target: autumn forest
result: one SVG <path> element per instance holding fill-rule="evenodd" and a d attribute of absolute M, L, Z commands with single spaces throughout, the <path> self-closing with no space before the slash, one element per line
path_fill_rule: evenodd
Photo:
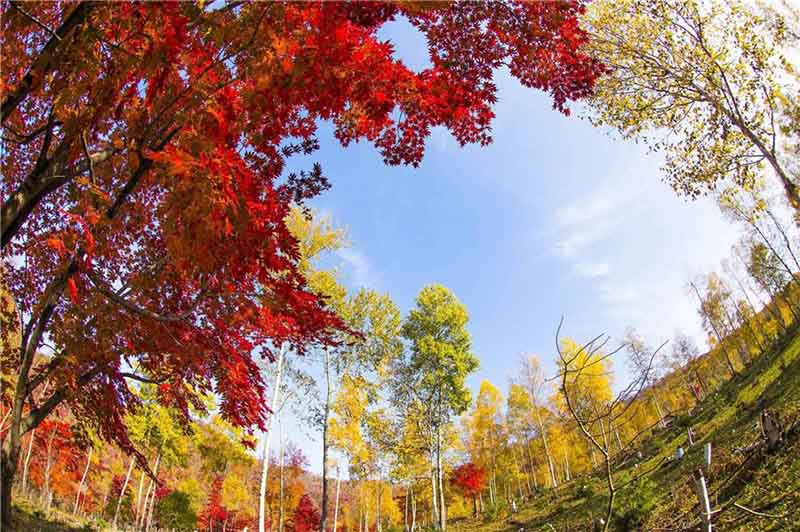
<path fill-rule="evenodd" d="M 276 2 L 229 0 L 169 2 L 1 0 L 2 264 L 0 284 L 0 505 L 3 531 L 358 532 L 800 530 L 800 5 L 791 0 L 582 0 L 465 2 Z M 476 268 L 455 240 L 452 263 L 441 264 L 424 244 L 403 250 L 387 235 L 392 283 L 367 278 L 368 261 L 350 250 L 361 243 L 349 225 L 384 228 L 393 218 L 365 224 L 356 211 L 390 205 L 343 209 L 333 195 L 351 181 L 391 181 L 455 217 L 472 183 L 453 159 L 487 156 L 495 176 L 486 187 L 519 187 L 509 159 L 490 154 L 498 139 L 531 134 L 533 148 L 512 155 L 526 165 L 547 154 L 534 146 L 549 134 L 599 168 L 605 159 L 561 132 L 580 127 L 616 145 L 640 145 L 654 177 L 631 171 L 609 196 L 623 196 L 645 179 L 664 189 L 657 201 L 642 193 L 632 203 L 679 201 L 683 213 L 705 208 L 734 235 L 711 270 L 699 244 L 679 288 L 668 287 L 681 319 L 667 312 L 672 300 L 652 296 L 646 321 L 624 308 L 648 288 L 604 289 L 614 263 L 592 263 L 571 277 L 562 266 L 519 279 L 488 243 L 514 239 L 502 213 L 483 231 L 456 221 L 444 229 L 469 241 L 514 289 L 537 295 L 525 304 L 541 310 L 536 328 L 486 326 L 492 280 L 476 275 L 467 289 L 455 272 Z M 593 231 L 556 243 L 560 259 L 577 261 L 605 226 L 588 214 L 601 201 L 560 217 L 545 215 L 541 235 L 567 218 Z M 627 206 L 598 211 L 631 226 L 612 232 L 615 248 L 641 255 Z M 512 194 L 537 196 L 564 176 L 536 165 L 536 175 Z M 399 177 L 422 174 L 436 157 L 447 160 L 462 182 Z M 529 348 L 486 352 L 487 343 L 507 336 L 533 342 Z M 642 259 L 655 272 L 679 272 L 687 259 Z M 418 236 L 430 230 L 409 206 L 404 232 Z M 511 131 L 501 108 L 509 101 L 524 120 Z M 539 295 L 556 282 L 572 286 L 562 300 Z M 593 311 L 574 320 L 566 310 L 576 298 Z M 515 257 L 547 262 L 519 240 Z M 695 231 L 714 243 L 724 238 L 698 223 Z M 359 167 L 373 155 L 386 176 Z M 690 247 L 694 235 L 683 235 L 676 220 L 675 241 Z M 601 318 L 603 301 L 613 304 L 615 320 Z M 592 297 L 582 283 L 592 283 L 605 298 Z M 532 100 L 536 119 L 523 114 Z"/>

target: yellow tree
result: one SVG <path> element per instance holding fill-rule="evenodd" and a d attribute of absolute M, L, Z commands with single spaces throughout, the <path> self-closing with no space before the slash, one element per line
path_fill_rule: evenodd
<path fill-rule="evenodd" d="M 790 205 L 800 213 L 800 200 L 796 180 L 786 165 L 791 158 L 786 152 L 787 141 L 798 132 L 790 126 L 791 110 L 786 103 L 796 99 L 796 75 L 787 52 L 794 46 L 784 24 L 775 22 L 778 12 L 768 17 L 757 13 L 753 4 L 740 1 L 662 0 L 601 0 L 590 4 L 584 21 L 589 28 L 591 53 L 608 67 L 609 73 L 598 81 L 592 105 L 594 123 L 615 127 L 626 137 L 643 138 L 666 153 L 666 172 L 675 190 L 692 197 L 714 190 L 723 179 L 745 189 L 752 186 L 761 166 L 768 165 L 776 176 Z"/>
<path fill-rule="evenodd" d="M 544 419 L 543 410 L 546 410 L 546 382 L 539 358 L 534 355 L 523 355 L 520 359 L 519 379 L 521 384 L 527 391 L 531 401 L 534 418 L 538 427 L 538 433 L 541 438 L 547 463 L 551 486 L 555 488 L 558 484 L 554 460 L 549 447 L 547 428 Z"/>
<path fill-rule="evenodd" d="M 453 418 L 462 414 L 469 408 L 471 400 L 470 392 L 465 383 L 466 377 L 478 367 L 479 361 L 472 352 L 472 341 L 466 326 L 469 320 L 466 308 L 451 291 L 439 284 L 423 287 L 417 297 L 415 307 L 411 310 L 402 327 L 403 337 L 407 340 L 409 349 L 396 359 L 393 369 L 395 376 L 392 380 L 394 402 L 402 411 L 403 405 L 417 402 L 425 411 L 424 419 L 429 439 L 429 455 L 431 459 L 431 501 L 437 529 L 446 530 L 446 509 L 444 487 L 443 455 L 447 450 L 447 435 Z"/>
<path fill-rule="evenodd" d="M 534 422 L 535 416 L 530 395 L 526 389 L 519 384 L 512 382 L 509 389 L 507 404 L 506 424 L 514 457 L 518 464 L 519 471 L 524 471 L 524 465 L 527 461 L 528 470 L 524 478 L 528 493 L 532 493 L 531 481 L 534 488 L 538 488 L 538 480 L 536 476 L 536 469 L 530 442 L 535 435 Z"/>
<path fill-rule="evenodd" d="M 556 400 L 560 407 L 567 412 L 585 438 L 599 451 L 603 458 L 608 494 L 605 519 L 602 530 L 607 531 L 612 517 L 615 494 L 622 487 L 615 484 L 613 476 L 616 456 L 635 442 L 636 436 L 623 444 L 614 428 L 629 415 L 630 406 L 637 402 L 639 396 L 649 381 L 653 361 L 664 344 L 653 352 L 642 373 L 635 374 L 629 384 L 614 397 L 611 388 L 611 357 L 624 348 L 624 344 L 613 351 L 604 352 L 610 338 L 601 335 L 582 345 L 568 338 L 561 339 L 560 334 L 563 318 L 556 333 L 556 340 L 559 389 Z M 617 439 L 617 451 L 612 450 L 612 430 Z"/>
<path fill-rule="evenodd" d="M 429 447 L 425 429 L 424 417 L 425 411 L 418 401 L 412 400 L 410 404 L 406 405 L 396 423 L 398 436 L 392 450 L 393 459 L 391 473 L 392 477 L 406 486 L 404 505 L 404 530 L 415 530 L 417 525 L 418 506 L 417 493 L 424 488 L 423 482 L 430 468 L 427 452 Z"/>
<path fill-rule="evenodd" d="M 496 504 L 497 492 L 497 453 L 501 442 L 502 410 L 504 399 L 499 389 L 486 379 L 481 382 L 473 411 L 468 422 L 470 436 L 469 447 L 471 451 L 473 463 L 482 466 L 489 474 L 489 496 L 492 504 Z"/>

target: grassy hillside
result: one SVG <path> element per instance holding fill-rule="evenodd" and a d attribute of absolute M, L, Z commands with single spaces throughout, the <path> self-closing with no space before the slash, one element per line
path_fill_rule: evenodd
<path fill-rule="evenodd" d="M 614 478 L 618 486 L 639 474 L 642 478 L 629 484 L 617 494 L 614 520 L 611 528 L 615 530 L 683 530 L 695 528 L 699 523 L 697 500 L 692 484 L 692 472 L 703 462 L 703 445 L 711 441 L 713 451 L 708 486 L 713 510 L 721 510 L 714 516 L 718 530 L 774 531 L 800 530 L 800 402 L 800 335 L 795 335 L 793 339 L 757 360 L 738 377 L 724 385 L 691 412 L 677 418 L 670 428 L 657 432 L 642 443 L 643 459 L 635 466 L 632 459 Z M 492 523 L 465 520 L 454 524 L 453 531 L 468 531 L 591 530 L 591 524 L 605 513 L 605 482 L 601 475 L 576 479 L 553 492 L 543 492 L 505 520 Z M 745 449 L 760 438 L 759 417 L 765 407 L 778 412 L 788 432 L 782 448 L 769 454 L 764 446 L 749 450 Z M 696 435 L 694 446 L 687 447 L 687 427 L 692 427 Z M 688 451 L 685 457 L 677 462 L 673 458 L 679 445 Z M 770 515 L 756 515 L 738 507 L 734 503 L 759 513 Z"/>

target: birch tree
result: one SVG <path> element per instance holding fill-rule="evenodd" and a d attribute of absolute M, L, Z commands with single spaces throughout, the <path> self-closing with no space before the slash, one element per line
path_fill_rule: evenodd
<path fill-rule="evenodd" d="M 753 186 L 763 167 L 768 167 L 779 185 L 787 202 L 796 212 L 800 212 L 797 176 L 790 171 L 786 143 L 797 136 L 784 118 L 785 102 L 796 101 L 796 77 L 789 52 L 793 45 L 785 24 L 775 24 L 777 13 L 766 16 L 758 13 L 754 5 L 737 0 L 703 2 L 699 0 L 602 0 L 591 4 L 584 19 L 591 37 L 589 44 L 593 56 L 608 67 L 607 75 L 598 80 L 591 106 L 593 123 L 617 128 L 627 138 L 645 139 L 653 148 L 665 151 L 667 179 L 677 192 L 692 198 L 711 192 L 723 181 L 745 189 Z"/>
<path fill-rule="evenodd" d="M 454 417 L 463 413 L 470 405 L 470 393 L 465 382 L 466 377 L 478 368 L 478 360 L 472 352 L 471 338 L 467 329 L 468 317 L 466 308 L 451 291 L 440 285 L 429 285 L 421 290 L 416 299 L 416 305 L 410 312 L 403 325 L 402 332 L 409 345 L 407 353 L 396 365 L 398 392 L 397 398 L 402 402 L 417 400 L 422 409 L 429 439 L 428 451 L 431 461 L 432 506 L 437 517 L 435 527 L 440 530 L 446 530 L 446 507 L 445 503 L 442 458 L 446 449 L 443 445 L 446 427 Z"/>

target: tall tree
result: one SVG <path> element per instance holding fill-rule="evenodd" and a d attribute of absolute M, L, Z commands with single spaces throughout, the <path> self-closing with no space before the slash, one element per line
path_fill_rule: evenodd
<path fill-rule="evenodd" d="M 470 393 L 465 384 L 466 377 L 478 368 L 478 360 L 472 352 L 471 336 L 467 330 L 468 316 L 466 308 L 451 291 L 440 285 L 431 285 L 422 289 L 416 299 L 416 304 L 403 323 L 402 332 L 409 345 L 409 349 L 405 356 L 396 362 L 395 399 L 401 402 L 416 401 L 423 410 L 424 422 L 428 430 L 428 450 L 431 461 L 432 506 L 438 509 L 436 528 L 442 530 L 446 529 L 446 514 L 442 462 L 444 432 L 453 417 L 461 414 L 470 406 Z"/>
<path fill-rule="evenodd" d="M 542 412 L 545 400 L 544 395 L 545 380 L 539 359 L 534 355 L 523 355 L 520 360 L 520 382 L 528 392 L 532 405 L 534 417 L 537 423 L 539 434 L 542 439 L 546 459 L 552 487 L 557 487 L 558 483 L 556 475 L 554 461 L 549 448 L 547 432 L 543 421 Z"/>
<path fill-rule="evenodd" d="M 470 440 L 469 444 L 473 461 L 489 473 L 489 490 L 491 503 L 496 504 L 497 490 L 497 454 L 502 444 L 501 435 L 503 397 L 499 389 L 485 378 L 480 384 L 474 407 L 468 422 L 470 431 Z"/>
<path fill-rule="evenodd" d="M 609 74 L 600 80 L 592 106 L 594 122 L 618 128 L 625 137 L 644 138 L 666 153 L 666 169 L 669 180 L 677 192 L 693 197 L 712 191 L 724 180 L 744 188 L 752 187 L 762 165 L 767 164 L 782 187 L 785 198 L 795 211 L 800 212 L 800 195 L 796 176 L 789 171 L 785 142 L 795 133 L 781 123 L 783 102 L 795 99 L 792 42 L 783 25 L 757 13 L 755 6 L 736 0 L 703 2 L 699 0 L 603 0 L 592 4 L 585 19 L 591 37 L 591 54 L 609 67 Z"/>
<path fill-rule="evenodd" d="M 549 92 L 557 109 L 566 112 L 568 101 L 589 95 L 601 67 L 581 51 L 586 39 L 576 20 L 584 7 L 579 1 L 551 3 L 454 4 L 227 2 L 137 3 L 8 3 L 2 10 L 1 122 L 5 141 L 2 153 L 2 247 L 9 290 L 24 321 L 19 344 L 3 351 L 2 372 L 13 388 L 10 427 L 2 439 L 2 526 L 11 528 L 11 496 L 22 438 L 65 400 L 105 438 L 134 453 L 124 425 L 124 411 L 136 402 L 127 385 L 130 379 L 159 381 L 162 401 L 186 408 L 204 390 L 219 393 L 222 414 L 236 425 L 263 428 L 266 411 L 263 379 L 252 357 L 288 340 L 294 353 L 329 340 L 327 332 L 341 324 L 308 289 L 297 269 L 297 248 L 283 221 L 291 202 L 307 200 L 328 186 L 318 165 L 300 173 L 284 173 L 287 157 L 317 149 L 316 128 L 320 120 L 330 120 L 342 145 L 362 139 L 371 140 L 388 164 L 420 164 L 431 128 L 444 125 L 460 143 L 488 144 L 496 87 L 492 81 L 495 70 L 504 65 L 525 85 Z M 416 73 L 394 57 L 392 45 L 379 36 L 380 28 L 402 15 L 427 38 L 432 67 Z M 50 364 L 33 368 L 33 359 L 46 337 L 56 346 Z M 47 398 L 28 412 L 29 399 L 46 377 L 54 384 Z"/>
<path fill-rule="evenodd" d="M 656 357 L 663 345 L 651 353 L 648 363 L 642 370 L 633 375 L 629 383 L 614 396 L 611 387 L 611 357 L 624 348 L 624 344 L 610 352 L 604 352 L 610 338 L 600 335 L 581 345 L 568 338 L 561 339 L 560 334 L 563 318 L 556 332 L 556 342 L 559 388 L 557 399 L 559 405 L 573 420 L 582 434 L 602 456 L 608 493 L 608 498 L 603 526 L 604 532 L 609 529 L 613 513 L 615 496 L 621 486 L 615 482 L 614 473 L 618 464 L 616 458 L 640 436 L 641 431 L 623 445 L 616 430 L 617 425 L 627 423 L 630 419 L 630 409 L 650 380 L 649 373 Z M 613 450 L 612 439 L 616 435 L 618 450 Z"/>
<path fill-rule="evenodd" d="M 634 374 L 640 375 L 647 371 L 647 381 L 645 384 L 649 389 L 653 404 L 657 414 L 660 424 L 665 428 L 664 414 L 662 410 L 661 403 L 655 387 L 658 377 L 652 363 L 652 351 L 648 346 L 640 334 L 631 326 L 626 329 L 624 341 L 629 357 L 629 361 Z"/>

